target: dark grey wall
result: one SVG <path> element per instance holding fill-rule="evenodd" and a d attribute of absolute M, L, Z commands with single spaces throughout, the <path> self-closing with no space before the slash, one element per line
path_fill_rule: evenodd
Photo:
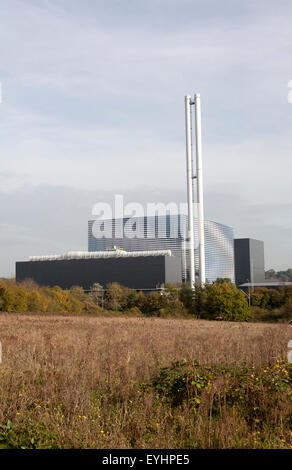
<path fill-rule="evenodd" d="M 243 283 L 249 282 L 251 281 L 250 262 L 249 239 L 234 239 L 234 253 L 235 275 L 235 282 L 237 286 Z"/>
<path fill-rule="evenodd" d="M 165 259 L 165 283 L 177 284 L 182 282 L 181 258 L 173 256 L 166 256 Z"/>
<path fill-rule="evenodd" d="M 264 249 L 264 243 L 261 241 L 247 238 L 245 239 L 234 239 L 234 252 L 235 274 L 235 278 L 236 286 L 247 282 L 255 283 L 256 282 L 264 282 L 265 278 Z"/>
<path fill-rule="evenodd" d="M 16 280 L 19 282 L 29 278 L 35 280 L 39 285 L 52 286 L 58 285 L 63 288 L 69 288 L 75 285 L 81 286 L 85 289 L 89 289 L 94 283 L 99 283 L 105 287 L 107 283 L 116 282 L 122 285 L 135 289 L 153 289 L 159 284 L 168 282 L 177 283 L 181 282 L 181 262 L 180 258 L 164 256 L 158 256 L 152 257 L 147 257 L 111 258 L 62 260 L 48 261 L 38 261 L 16 262 Z"/>

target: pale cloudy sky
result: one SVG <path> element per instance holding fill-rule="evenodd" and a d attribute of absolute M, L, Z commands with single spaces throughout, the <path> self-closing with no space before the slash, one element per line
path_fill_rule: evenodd
<path fill-rule="evenodd" d="M 292 266 L 292 194 L 291 181 L 292 105 L 288 101 L 288 83 L 292 78 L 292 1 L 283 0 L 119 0 L 1 0 L 0 5 L 0 78 L 2 85 L 2 102 L 0 106 L 0 276 L 14 276 L 14 261 L 25 259 L 32 254 L 43 254 L 78 249 L 87 249 L 87 223 L 93 204 L 99 201 L 112 201 L 114 193 L 124 193 L 127 201 L 182 201 L 186 200 L 185 179 L 184 95 L 200 92 L 202 97 L 205 207 L 206 217 L 233 226 L 237 237 L 250 237 L 265 240 L 266 268 L 285 269 Z"/>

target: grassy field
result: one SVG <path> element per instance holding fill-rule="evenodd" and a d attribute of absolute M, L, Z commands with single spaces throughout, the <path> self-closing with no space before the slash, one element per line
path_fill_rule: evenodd
<path fill-rule="evenodd" d="M 292 395 L 287 358 L 287 343 L 292 337 L 292 325 L 285 325 L 217 322 L 198 320 L 184 320 L 149 318 L 118 318 L 62 315 L 0 313 L 0 339 L 3 349 L 3 360 L 0 366 L 0 447 L 22 448 L 292 448 Z"/>

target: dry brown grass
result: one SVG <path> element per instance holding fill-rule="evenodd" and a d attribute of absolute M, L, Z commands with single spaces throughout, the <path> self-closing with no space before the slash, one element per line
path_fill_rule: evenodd
<path fill-rule="evenodd" d="M 57 315 L 0 313 L 0 338 L 3 348 L 3 362 L 0 366 L 0 424 L 9 426 L 1 428 L 4 445 L 19 447 L 112 448 L 164 448 L 201 447 L 205 448 L 252 447 L 289 447 L 292 443 L 291 428 L 287 427 L 287 413 L 291 413 L 286 404 L 285 413 L 275 408 L 274 429 L 251 429 L 235 407 L 223 407 L 216 419 L 211 416 L 208 403 L 202 404 L 202 411 L 195 419 L 187 406 L 174 407 L 166 401 L 158 401 L 154 392 L 144 393 L 137 388 L 138 383 L 146 383 L 163 368 L 178 360 L 196 360 L 203 364 L 243 364 L 258 367 L 275 366 L 278 360 L 285 360 L 287 355 L 287 343 L 292 337 L 292 326 L 263 324 L 215 322 L 199 320 L 184 320 L 149 318 L 111 318 Z M 214 386 L 220 388 L 219 383 Z"/>

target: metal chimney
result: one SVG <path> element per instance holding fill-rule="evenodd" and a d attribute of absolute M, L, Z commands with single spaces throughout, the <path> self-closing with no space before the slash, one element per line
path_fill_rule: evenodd
<path fill-rule="evenodd" d="M 197 192 L 198 214 L 199 236 L 199 274 L 200 284 L 204 285 L 206 281 L 205 270 L 205 248 L 204 225 L 204 216 L 203 193 L 203 185 L 202 162 L 202 149 L 201 126 L 201 103 L 200 94 L 195 94 L 194 99 L 195 108 L 196 126 L 196 159 L 197 181 Z"/>
<path fill-rule="evenodd" d="M 193 193 L 193 179 L 192 156 L 192 144 L 191 121 L 191 96 L 185 96 L 185 110 L 186 132 L 186 147 L 187 169 L 187 184 L 188 206 L 188 234 L 189 264 L 189 277 L 190 287 L 194 290 L 195 278 L 195 269 L 194 246 L 194 221 L 193 200 L 194 202 Z"/>
<path fill-rule="evenodd" d="M 199 253 L 199 277 L 200 285 L 204 285 L 206 281 L 205 272 L 205 252 L 204 229 L 204 217 L 203 194 L 202 158 L 201 120 L 201 113 L 200 94 L 195 94 L 193 103 L 190 96 L 185 96 L 185 109 L 186 131 L 186 146 L 187 168 L 187 182 L 188 204 L 188 231 L 189 253 L 190 276 L 189 280 L 191 288 L 194 289 L 195 279 L 195 267 L 194 244 L 194 210 L 193 179 L 197 178 L 197 191 L 198 217 Z M 196 177 L 193 173 L 192 144 L 191 106 L 195 104 L 196 137 Z"/>

